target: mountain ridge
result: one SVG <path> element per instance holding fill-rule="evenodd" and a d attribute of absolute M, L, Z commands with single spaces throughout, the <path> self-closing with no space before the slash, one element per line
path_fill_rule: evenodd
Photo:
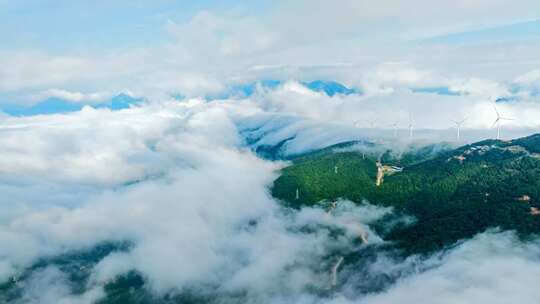
<path fill-rule="evenodd" d="M 400 248 L 413 253 L 426 253 L 445 247 L 491 228 L 499 228 L 505 230 L 515 230 L 524 237 L 540 232 L 540 218 L 536 214 L 540 205 L 540 147 L 540 133 L 510 141 L 487 140 L 450 150 L 445 150 L 419 161 L 406 163 L 400 172 L 392 172 L 385 176 L 381 186 L 376 185 L 378 163 L 390 166 L 400 164 L 399 160 L 383 159 L 382 155 L 367 154 L 358 151 L 321 153 L 293 160 L 291 166 L 284 168 L 272 186 L 271 193 L 286 205 L 295 208 L 307 205 L 317 205 L 321 202 L 348 199 L 357 203 L 367 200 L 372 204 L 394 208 L 397 213 L 415 217 L 418 222 L 408 227 L 402 227 L 384 237 L 398 243 Z"/>

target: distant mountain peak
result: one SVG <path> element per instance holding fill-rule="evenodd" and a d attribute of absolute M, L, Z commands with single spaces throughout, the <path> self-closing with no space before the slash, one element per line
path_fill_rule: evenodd
<path fill-rule="evenodd" d="M 31 106 L 24 106 L 14 105 L 5 107 L 1 110 L 12 116 L 25 116 L 42 115 L 67 113 L 80 111 L 85 106 L 91 106 L 95 108 L 107 108 L 113 110 L 119 110 L 128 108 L 143 101 L 142 98 L 132 96 L 129 94 L 121 93 L 106 101 L 98 103 L 86 101 L 76 102 L 70 101 L 57 97 L 50 97 Z"/>
<path fill-rule="evenodd" d="M 331 97 L 338 94 L 344 95 L 348 95 L 358 93 L 360 92 L 356 89 L 350 88 L 340 83 L 335 81 L 321 80 L 316 80 L 309 82 L 302 82 L 302 84 L 313 91 L 322 92 Z"/>

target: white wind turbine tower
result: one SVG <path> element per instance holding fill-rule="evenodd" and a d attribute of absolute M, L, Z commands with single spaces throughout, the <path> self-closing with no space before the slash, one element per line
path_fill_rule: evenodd
<path fill-rule="evenodd" d="M 496 126 L 497 126 L 497 135 L 496 139 L 498 140 L 500 139 L 501 121 L 502 120 L 514 120 L 512 119 L 501 116 L 495 104 L 493 106 L 496 113 L 497 117 L 492 126 L 492 128 Z"/>
<path fill-rule="evenodd" d="M 457 133 L 456 138 L 459 143 L 460 139 L 460 131 L 461 127 L 463 124 L 467 119 L 468 118 L 465 118 L 461 120 L 452 120 L 452 122 L 456 125 Z"/>
<path fill-rule="evenodd" d="M 371 129 L 375 128 L 376 120 L 377 119 L 372 119 L 368 121 Z"/>
<path fill-rule="evenodd" d="M 391 124 L 392 129 L 393 127 L 394 133 L 394 137 L 396 137 L 397 139 L 398 135 L 398 124 L 397 122 L 393 122 L 395 123 Z"/>
<path fill-rule="evenodd" d="M 409 115 L 409 123 L 408 127 L 409 131 L 409 139 L 412 139 L 413 135 L 414 126 L 413 123 L 412 115 Z"/>

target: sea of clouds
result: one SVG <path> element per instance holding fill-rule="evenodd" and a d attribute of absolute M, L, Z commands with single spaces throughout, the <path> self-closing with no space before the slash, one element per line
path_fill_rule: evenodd
<path fill-rule="evenodd" d="M 286 162 L 261 159 L 252 149 L 260 146 L 275 145 L 288 139 L 284 154 L 298 154 L 344 141 L 382 138 L 408 142 L 406 125 L 411 114 L 418 129 L 416 140 L 451 140 L 455 134 L 448 122 L 455 117 L 469 116 L 469 140 L 492 137 L 493 100 L 478 95 L 444 96 L 397 90 L 375 94 L 330 97 L 307 89 L 297 82 L 289 81 L 274 90 L 259 89 L 253 97 L 210 101 L 198 97 L 181 100 L 149 101 L 142 105 L 119 111 L 86 107 L 75 113 L 21 117 L 1 116 L 0 124 L 0 282 L 15 281 L 40 259 L 93 248 L 105 242 L 129 242 L 129 249 L 110 253 L 91 266 L 90 276 L 83 293 L 73 293 L 67 273 L 54 266 L 32 271 L 18 284 L 23 291 L 19 303 L 92 303 L 105 296 L 104 285 L 133 270 L 147 281 L 148 292 L 158 295 L 190 292 L 202 297 L 214 297 L 223 302 L 277 303 L 534 303 L 540 301 L 534 282 L 540 273 L 540 242 L 521 242 L 510 232 L 489 231 L 450 249 L 427 257 L 401 257 L 391 252 L 373 250 L 386 243 L 368 226 L 393 210 L 340 201 L 337 208 L 329 212 L 324 208 L 285 209 L 270 195 L 269 188 Z M 531 133 L 540 126 L 540 105 L 531 97 L 519 103 L 500 103 L 501 112 L 520 119 L 510 123 L 505 136 Z M 331 269 L 338 257 L 370 250 L 363 262 L 346 263 L 339 270 L 338 287 L 331 289 Z M 390 125 L 396 121 L 402 125 L 397 140 Z M 360 234 L 367 234 L 368 245 L 358 241 Z M 373 129 L 368 122 L 372 117 L 378 121 Z"/>

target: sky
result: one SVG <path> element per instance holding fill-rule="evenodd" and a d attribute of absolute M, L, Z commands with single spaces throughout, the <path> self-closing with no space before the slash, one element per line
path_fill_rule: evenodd
<path fill-rule="evenodd" d="M 368 225 L 386 215 L 407 223 L 412 219 L 395 214 L 392 209 L 340 200 L 333 214 L 314 206 L 289 211 L 270 195 L 269 189 L 286 162 L 263 159 L 253 151 L 262 146 L 275 146 L 285 141 L 283 156 L 296 155 L 350 140 L 370 140 L 400 150 L 442 141 L 456 146 L 496 136 L 496 111 L 508 118 L 501 126 L 502 140 L 540 132 L 540 2 L 531 0 L 411 0 L 175 1 L 171 0 L 137 1 L 0 0 L 0 227 L 0 283 L 22 280 L 20 303 L 94 303 L 104 296 L 106 284 L 134 270 L 145 278 L 148 291 L 157 296 L 193 291 L 202 297 L 218 295 L 223 303 L 390 303 L 539 303 L 536 280 L 540 272 L 540 244 L 538 240 L 522 241 L 510 232 L 486 231 L 443 252 L 423 257 L 413 256 L 403 259 L 386 252 L 376 253 L 361 270 L 347 264 L 342 271 L 350 281 L 342 282 L 343 293 L 321 298 L 312 289 L 326 288 L 335 254 L 365 249 L 356 241 L 360 231 L 374 244 L 385 243 Z M 60 265 L 32 268 L 38 261 L 90 250 L 107 242 L 131 244 L 126 250 L 113 251 L 81 270 L 90 277 L 79 292 L 73 292 L 69 274 Z M 365 294 L 353 288 L 367 279 L 394 281 L 381 292 Z M 318 89 L 314 83 L 329 89 L 347 87 L 334 95 Z M 458 139 L 454 120 L 465 120 Z M 335 229 L 344 232 L 338 239 L 330 236 Z"/>
<path fill-rule="evenodd" d="M 509 2 L 504 0 L 444 1 L 434 2 L 421 0 L 405 1 L 333 1 L 175 1 L 169 0 L 147 1 L 24 1 L 0 1 L 0 39 L 5 42 L 0 45 L 0 94 L 3 102 L 30 103 L 29 97 L 46 90 L 59 89 L 85 93 L 133 91 L 140 95 L 161 97 L 166 93 L 180 93 L 193 96 L 219 91 L 229 84 L 268 78 L 291 79 L 336 79 L 351 85 L 363 86 L 358 75 L 387 62 L 404 62 L 416 69 L 435 72 L 450 78 L 465 78 L 476 77 L 508 82 L 538 67 L 538 39 L 540 35 L 540 5 L 537 1 L 523 0 Z"/>

